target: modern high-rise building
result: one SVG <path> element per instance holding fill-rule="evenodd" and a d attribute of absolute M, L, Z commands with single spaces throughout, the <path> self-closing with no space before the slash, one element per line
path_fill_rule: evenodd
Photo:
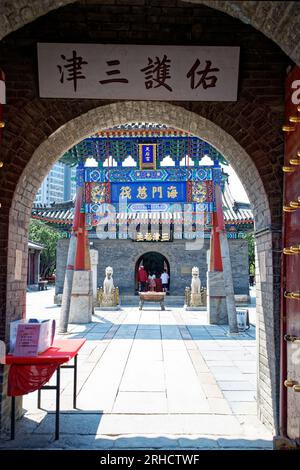
<path fill-rule="evenodd" d="M 75 179 L 76 175 L 76 168 L 71 168 L 60 162 L 57 162 L 50 171 L 48 175 L 47 175 L 37 193 L 35 200 L 35 204 L 40 204 L 48 206 L 55 202 L 61 202 L 66 201 L 72 199 L 75 193 L 76 189 L 76 183 Z"/>

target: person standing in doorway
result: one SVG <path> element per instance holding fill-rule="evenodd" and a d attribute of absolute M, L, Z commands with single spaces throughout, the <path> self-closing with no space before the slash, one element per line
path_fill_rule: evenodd
<path fill-rule="evenodd" d="M 143 265 L 142 264 L 139 268 L 138 275 L 138 281 L 140 286 L 140 290 L 141 292 L 145 292 L 146 290 L 146 285 L 148 277 L 147 273 Z"/>
<path fill-rule="evenodd" d="M 149 274 L 148 279 L 149 286 L 149 290 L 153 292 L 154 290 L 155 292 L 156 285 L 155 278 L 155 274 Z"/>
<path fill-rule="evenodd" d="M 163 291 L 166 292 L 168 291 L 169 275 L 166 268 L 165 268 L 163 273 L 161 275 L 161 279 L 162 283 Z"/>

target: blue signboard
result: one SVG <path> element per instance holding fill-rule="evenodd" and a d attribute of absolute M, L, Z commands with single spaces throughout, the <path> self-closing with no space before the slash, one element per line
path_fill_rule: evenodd
<path fill-rule="evenodd" d="M 149 168 L 154 169 L 156 168 L 156 144 L 139 144 L 139 159 L 140 169 L 145 169 Z"/>
<path fill-rule="evenodd" d="M 127 203 L 144 203 L 179 202 L 186 202 L 186 182 L 147 182 L 139 183 L 135 183 L 111 183 L 111 202 L 116 203 L 124 201 L 127 199 Z"/>

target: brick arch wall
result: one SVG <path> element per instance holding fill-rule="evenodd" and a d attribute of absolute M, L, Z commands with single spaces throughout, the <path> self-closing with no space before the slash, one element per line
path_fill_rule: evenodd
<path fill-rule="evenodd" d="M 261 2 L 241 1 L 199 0 L 182 0 L 185 3 L 203 4 L 237 18 L 247 24 L 251 24 L 255 28 L 277 43 L 281 49 L 300 66 L 300 34 L 298 25 L 299 19 L 299 5 L 297 1 L 265 1 Z M 0 16 L 0 39 L 29 23 L 53 10 L 72 3 L 75 3 L 74 0 L 48 0 L 47 2 L 38 0 L 16 0 L 5 3 L 2 14 Z M 148 5 L 147 0 L 144 1 L 128 0 L 127 5 Z M 95 0 L 95 3 L 105 3 L 105 0 L 101 1 Z M 180 7 L 181 2 L 176 2 L 176 7 Z M 157 7 L 160 2 L 153 2 Z M 169 0 L 174 5 L 175 1 Z M 111 6 L 114 2 L 110 1 Z"/>
<path fill-rule="evenodd" d="M 24 282 L 14 280 L 15 249 L 24 252 L 27 238 L 27 225 L 34 194 L 47 171 L 68 145 L 72 145 L 85 136 L 84 132 L 79 133 L 76 127 L 82 116 L 89 112 L 89 123 L 86 132 L 92 132 L 92 126 L 120 124 L 121 115 L 131 121 L 138 118 L 163 120 L 171 125 L 188 130 L 212 141 L 230 161 L 243 180 L 256 212 L 256 229 L 259 265 L 261 274 L 257 280 L 257 302 L 260 321 L 258 329 L 261 357 L 259 372 L 259 391 L 260 413 L 264 421 L 273 426 L 277 419 L 278 391 L 278 343 L 280 295 L 280 249 L 282 200 L 282 175 L 283 139 L 281 130 L 284 106 L 284 80 L 286 67 L 290 62 L 277 46 L 253 28 L 225 14 L 204 6 L 164 0 L 102 1 L 94 4 L 87 2 L 78 2 L 52 11 L 0 41 L 1 68 L 6 72 L 7 100 L 1 157 L 5 164 L 0 171 L 0 339 L 4 339 L 8 321 L 21 316 L 25 303 Z M 241 59 L 238 101 L 229 103 L 181 102 L 179 107 L 160 103 L 112 103 L 93 100 L 77 100 L 39 99 L 37 79 L 36 46 L 37 42 L 93 42 L 153 44 L 151 43 L 226 46 L 241 46 Z M 73 142 L 66 145 L 67 133 L 73 129 Z M 32 5 L 55 5 L 55 1 L 41 2 L 35 1 Z M 24 257 L 23 274 L 25 280 L 26 266 Z M 19 5 L 26 5 L 26 0 L 20 0 Z M 0 400 L 0 407 L 8 402 Z M 44 151 L 35 153 L 38 148 Z"/>
<path fill-rule="evenodd" d="M 268 361 L 268 366 L 263 362 L 265 382 L 261 381 L 258 387 L 265 392 L 260 401 L 260 415 L 270 426 L 274 426 L 277 414 L 276 381 L 274 358 L 276 351 L 275 337 L 276 329 L 274 318 L 275 313 L 273 275 L 274 261 L 271 248 L 273 242 L 272 219 L 276 220 L 276 215 L 272 216 L 271 201 L 255 163 L 243 147 L 226 131 L 209 120 L 180 106 L 162 102 L 126 101 L 96 107 L 62 124 L 65 109 L 67 108 L 66 103 L 55 109 L 60 122 L 52 120 L 52 132 L 47 138 L 43 126 L 43 118 L 49 114 L 40 103 L 35 109 L 40 110 L 31 124 L 31 128 L 26 125 L 24 130 L 19 129 L 19 138 L 22 139 L 28 136 L 28 148 L 23 143 L 27 156 L 18 149 L 17 156 L 8 148 L 10 143 L 6 142 L 6 150 L 10 156 L 10 165 L 16 165 L 16 159 L 29 162 L 24 167 L 14 191 L 9 213 L 7 293 L 6 304 L 6 326 L 10 320 L 25 314 L 25 295 L 27 231 L 32 205 L 37 189 L 51 167 L 65 151 L 79 141 L 98 130 L 119 124 L 137 121 L 151 121 L 166 124 L 181 129 L 186 130 L 208 141 L 223 153 L 236 170 L 244 185 L 254 209 L 258 241 L 257 245 L 259 254 L 264 253 L 263 263 L 268 263 L 268 278 L 264 278 L 262 284 L 257 277 L 258 294 L 261 302 L 258 307 L 261 311 L 260 324 L 265 335 L 260 338 L 260 352 L 262 361 Z M 23 252 L 23 281 L 14 281 L 16 248 Z M 41 142 L 31 156 L 32 147 Z M 3 415 L 6 407 L 4 400 L 3 405 Z M 7 179 L 8 187 L 11 182 Z"/>

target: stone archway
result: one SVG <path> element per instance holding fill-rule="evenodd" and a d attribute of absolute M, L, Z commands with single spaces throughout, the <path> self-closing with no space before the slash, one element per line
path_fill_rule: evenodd
<path fill-rule="evenodd" d="M 83 139 L 101 129 L 131 122 L 156 122 L 187 131 L 207 141 L 219 150 L 233 167 L 241 179 L 253 207 L 256 231 L 259 272 L 256 280 L 258 296 L 258 316 L 259 320 L 257 331 L 259 346 L 258 408 L 261 419 L 273 429 L 277 427 L 278 409 L 278 347 L 276 340 L 279 330 L 279 326 L 276 320 L 280 302 L 275 302 L 273 274 L 274 264 L 272 249 L 277 242 L 281 234 L 272 232 L 271 215 L 268 198 L 260 176 L 251 158 L 232 136 L 212 122 L 179 106 L 161 102 L 128 101 L 97 107 L 62 125 L 37 147 L 19 179 L 14 195 L 9 216 L 8 274 L 7 293 L 7 319 L 16 318 L 25 307 L 25 295 L 27 231 L 33 200 L 42 181 L 54 163 L 71 147 Z M 20 281 L 20 290 L 16 292 L 14 274 L 16 254 L 16 248 L 23 253 L 22 279 Z"/>
<path fill-rule="evenodd" d="M 290 57 L 300 66 L 300 51 L 299 47 L 300 39 L 300 35 L 298 26 L 299 10 L 298 2 L 294 1 L 278 2 L 265 1 L 261 2 L 229 1 L 201 0 L 183 0 L 184 3 L 206 5 L 213 9 L 221 11 L 250 25 L 271 39 Z M 49 0 L 43 3 L 39 0 L 35 0 L 28 2 L 21 0 L 14 0 L 16 1 L 6 2 L 1 15 L 0 28 L 0 40 L 5 36 L 53 10 L 76 2 L 76 0 Z"/>

